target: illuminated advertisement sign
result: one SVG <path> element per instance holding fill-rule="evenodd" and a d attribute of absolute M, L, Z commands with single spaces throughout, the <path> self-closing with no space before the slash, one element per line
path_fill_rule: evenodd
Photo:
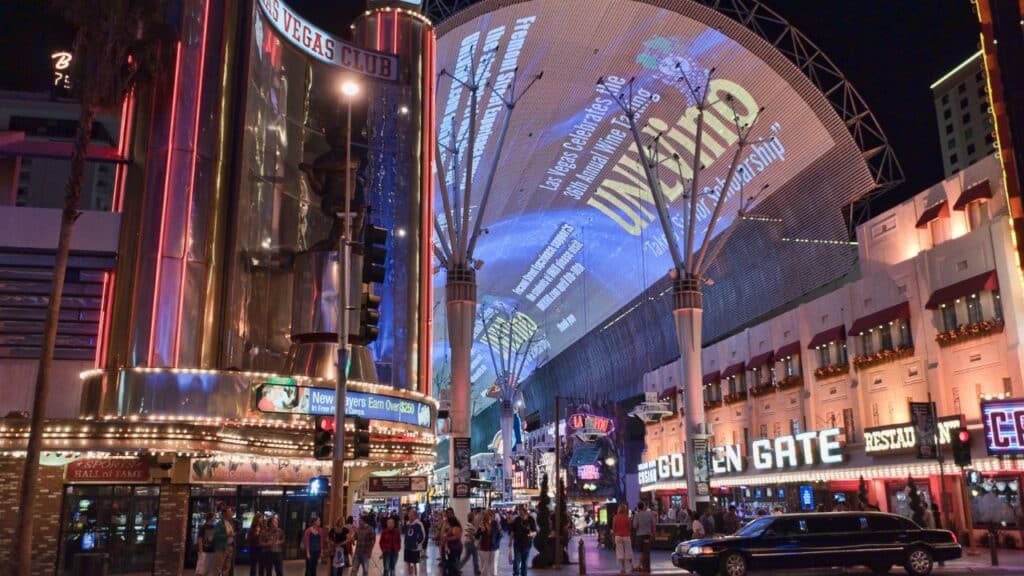
<path fill-rule="evenodd" d="M 253 407 L 260 412 L 312 415 L 334 415 L 335 390 L 328 388 L 320 388 L 266 382 L 252 384 Z M 405 398 L 347 390 L 346 397 L 346 415 L 382 421 L 406 424 L 423 427 L 431 427 L 431 407 L 425 403 Z"/>
<path fill-rule="evenodd" d="M 581 480 L 600 480 L 600 473 L 597 465 L 591 464 L 579 466 L 577 469 L 577 478 Z"/>
<path fill-rule="evenodd" d="M 819 464 L 833 465 L 843 463 L 844 457 L 839 437 L 843 433 L 839 428 L 811 431 L 793 435 L 779 436 L 773 439 L 762 438 L 751 442 L 751 462 L 757 471 L 780 470 Z M 744 472 L 746 462 L 742 457 L 742 451 L 738 445 L 715 446 L 712 451 L 712 471 L 716 475 Z"/>
<path fill-rule="evenodd" d="M 981 415 L 984 428 L 986 447 L 990 455 L 1009 455 L 1024 454 L 1024 399 L 1015 399 L 985 402 L 981 403 Z"/>
<path fill-rule="evenodd" d="M 738 146 L 738 125 L 756 122 L 738 162 L 740 175 L 732 180 L 714 234 L 731 225 L 740 205 L 741 187 L 748 196 L 770 184 L 756 199 L 761 203 L 837 145 L 831 133 L 789 79 L 730 36 L 698 20 L 650 2 L 535 0 L 511 3 L 442 32 L 437 47 L 437 66 L 461 77 L 475 69 L 480 85 L 477 126 L 472 159 L 478 194 L 493 161 L 504 110 L 502 100 L 517 70 L 519 87 L 541 71 L 544 75 L 516 106 L 494 177 L 496 183 L 482 220 L 488 233 L 480 236 L 474 256 L 484 264 L 478 273 L 479 301 L 510 301 L 545 334 L 522 374 L 524 379 L 544 356 L 553 357 L 626 304 L 673 266 L 627 121 L 612 96 L 630 95 L 639 111 L 637 123 L 663 162 L 659 174 L 677 233 L 684 220 L 684 191 L 695 152 L 697 104 L 681 78 L 701 87 L 710 78 L 701 153 L 701 198 L 696 207 L 697 225 L 706 227 Z M 436 111 L 442 163 L 452 184 L 465 169 L 470 95 L 462 83 L 445 80 L 439 86 Z M 473 382 L 492 381 L 485 331 L 478 326 L 471 367 Z M 439 341 L 433 349 L 439 363 L 448 345 Z M 444 275 L 438 274 L 436 294 L 443 298 Z M 586 30 L 587 34 L 567 35 L 565 30 Z M 478 209 L 480 198 L 473 197 L 471 211 Z M 464 157 L 456 161 L 451 150 L 460 150 Z M 566 10 L 568 4 L 586 9 Z"/>
<path fill-rule="evenodd" d="M 612 419 L 587 413 L 579 413 L 569 416 L 568 421 L 569 428 L 575 433 L 585 436 L 606 436 L 614 430 L 614 422 Z"/>
<path fill-rule="evenodd" d="M 645 486 L 663 481 L 682 480 L 685 476 L 684 455 L 680 453 L 674 453 L 669 455 L 664 455 L 654 460 L 646 461 L 640 463 L 637 469 L 639 486 Z"/>
<path fill-rule="evenodd" d="M 864 429 L 864 452 L 870 454 L 885 454 L 908 451 L 917 447 L 917 440 L 915 430 L 911 423 L 869 428 Z M 938 424 L 939 445 L 945 446 L 951 444 L 951 434 L 961 426 L 960 416 L 947 416 L 939 419 Z"/>
<path fill-rule="evenodd" d="M 342 68 L 363 75 L 385 80 L 394 81 L 398 79 L 398 61 L 397 56 L 365 49 L 336 37 L 312 24 L 280 0 L 259 0 L 259 4 L 265 17 L 281 35 L 302 51 L 322 62 Z"/>

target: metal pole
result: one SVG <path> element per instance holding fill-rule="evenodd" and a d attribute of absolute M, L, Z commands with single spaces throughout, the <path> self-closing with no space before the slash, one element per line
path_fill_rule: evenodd
<path fill-rule="evenodd" d="M 554 541 L 554 565 L 557 570 L 561 564 L 560 551 L 561 537 L 560 532 L 561 526 L 560 513 L 560 507 L 561 491 L 559 486 L 561 475 L 561 434 L 560 430 L 561 408 L 561 397 L 556 395 L 555 400 L 555 440 L 556 444 L 555 453 L 555 488 L 556 496 L 555 500 L 554 523 L 555 528 Z"/>
<path fill-rule="evenodd" d="M 351 204 L 351 158 L 352 96 L 347 96 L 347 127 L 346 131 L 344 221 L 339 247 L 339 264 L 341 279 L 341 297 L 338 306 L 339 319 L 338 348 L 338 360 L 334 410 L 335 428 L 333 455 L 331 497 L 331 510 L 335 517 L 345 518 L 344 468 L 345 430 L 345 409 L 347 385 L 347 375 L 350 347 L 348 336 L 350 329 L 350 316 L 349 312 L 351 296 L 351 225 L 352 221 Z"/>

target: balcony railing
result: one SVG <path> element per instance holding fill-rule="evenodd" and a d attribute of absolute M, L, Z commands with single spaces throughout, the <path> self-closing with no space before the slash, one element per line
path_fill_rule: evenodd
<path fill-rule="evenodd" d="M 994 318 L 980 322 L 965 324 L 960 326 L 956 329 L 940 332 L 935 337 L 936 342 L 942 347 L 951 346 L 963 342 L 1003 332 L 1005 325 L 1003 320 Z"/>

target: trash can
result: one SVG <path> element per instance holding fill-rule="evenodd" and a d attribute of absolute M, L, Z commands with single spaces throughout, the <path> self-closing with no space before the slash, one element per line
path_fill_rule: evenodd
<path fill-rule="evenodd" d="M 74 573 L 77 576 L 107 576 L 109 569 L 109 554 L 101 552 L 81 552 L 76 554 L 73 561 Z"/>

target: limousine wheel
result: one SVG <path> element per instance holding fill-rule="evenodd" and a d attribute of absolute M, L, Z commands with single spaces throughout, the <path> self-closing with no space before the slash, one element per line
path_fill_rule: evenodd
<path fill-rule="evenodd" d="M 734 552 L 725 555 L 721 561 L 722 569 L 721 571 L 724 576 L 746 576 L 747 570 L 747 564 L 745 559 L 741 554 Z"/>
<path fill-rule="evenodd" d="M 908 552 L 905 560 L 904 567 L 911 576 L 926 576 L 931 573 L 933 566 L 933 559 L 931 554 L 926 548 L 913 548 Z"/>

